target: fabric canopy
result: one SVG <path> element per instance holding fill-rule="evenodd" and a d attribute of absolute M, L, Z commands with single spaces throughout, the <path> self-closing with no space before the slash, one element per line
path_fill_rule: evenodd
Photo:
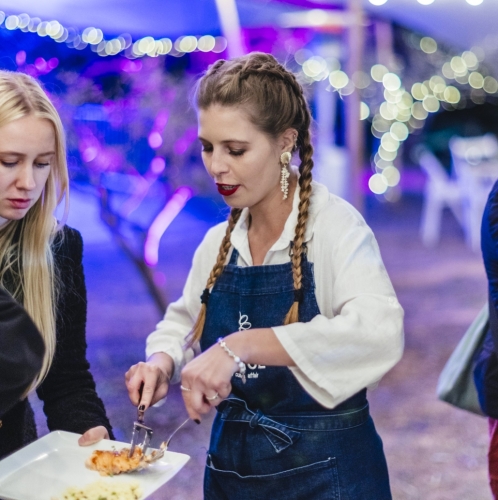
<path fill-rule="evenodd" d="M 190 34 L 196 35 L 221 33 L 215 0 L 42 0 L 2 0 L 0 7 L 8 14 L 18 14 L 25 12 L 32 16 L 38 16 L 44 20 L 56 19 L 67 26 L 84 27 L 95 26 L 110 34 L 129 33 L 135 36 L 151 35 L 155 37 L 164 36 L 172 37 Z M 466 0 L 436 0 L 430 5 L 422 5 L 416 0 L 388 0 L 384 5 L 375 6 L 367 0 L 363 0 L 365 9 L 372 15 L 389 19 L 462 49 L 481 43 L 494 44 L 498 14 L 498 2 L 494 0 L 485 0 L 478 6 L 469 5 Z M 346 0 L 236 0 L 241 24 L 246 27 L 278 25 L 279 14 L 313 8 L 329 8 L 346 4 Z"/>

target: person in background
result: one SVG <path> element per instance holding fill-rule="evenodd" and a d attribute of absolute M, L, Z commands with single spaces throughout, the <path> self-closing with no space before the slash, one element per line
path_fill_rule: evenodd
<path fill-rule="evenodd" d="M 490 329 L 486 336 L 480 357 L 486 361 L 479 363 L 480 375 L 476 381 L 481 404 L 486 414 L 498 416 L 498 374 L 497 370 L 498 334 L 497 322 L 498 302 L 498 181 L 494 186 L 488 198 L 483 217 L 481 229 L 481 246 L 488 282 L 490 317 Z M 488 455 L 488 464 L 490 485 L 494 499 L 498 500 L 498 419 L 489 417 L 489 425 L 490 441 Z"/>
<path fill-rule="evenodd" d="M 83 433 L 79 444 L 89 444 L 104 438 L 112 437 L 112 431 L 102 402 L 97 395 L 86 357 L 86 293 L 82 262 L 82 240 L 79 233 L 64 224 L 68 206 L 68 176 L 63 128 L 57 111 L 37 81 L 25 74 L 0 71 L 0 283 L 25 309 L 41 333 L 45 346 L 45 352 L 41 369 L 32 386 L 43 401 L 49 429 Z M 3 415 L 0 431 L 0 459 L 36 439 L 37 435 L 33 412 L 27 398 L 24 398 Z M 63 220 L 59 223 L 54 217 L 54 211 L 64 198 L 66 203 Z"/>
<path fill-rule="evenodd" d="M 41 369 L 45 350 L 43 340 L 39 332 L 29 316 L 22 307 L 0 286 L 0 418 L 24 395 Z"/>
<path fill-rule="evenodd" d="M 372 231 L 354 208 L 312 180 L 313 152 L 310 135 L 311 115 L 302 88 L 293 75 L 268 54 L 254 53 L 233 60 L 216 62 L 199 81 L 196 93 L 200 140 L 204 164 L 231 210 L 229 220 L 210 229 L 197 250 L 181 299 L 169 306 L 164 319 L 147 339 L 147 362 L 132 366 L 125 376 L 131 401 L 138 405 L 140 385 L 144 383 L 142 403 L 146 407 L 165 396 L 170 383 L 180 382 L 187 411 L 196 422 L 214 406 L 218 411 L 213 425 L 204 478 L 204 491 L 206 500 L 269 498 L 273 499 L 306 498 L 317 500 L 335 498 L 387 500 L 391 498 L 388 472 L 382 444 L 369 413 L 366 388 L 374 384 L 400 360 L 403 348 L 403 313 L 385 269 Z M 299 154 L 299 169 L 290 167 L 293 153 Z"/>

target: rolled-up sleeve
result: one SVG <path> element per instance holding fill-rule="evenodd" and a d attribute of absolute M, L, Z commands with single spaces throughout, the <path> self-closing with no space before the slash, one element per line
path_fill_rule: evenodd
<path fill-rule="evenodd" d="M 377 382 L 400 360 L 403 349 L 403 310 L 398 301 L 382 261 L 377 243 L 371 230 L 353 209 L 341 207 L 338 214 L 335 207 L 317 216 L 312 245 L 317 300 L 321 313 L 307 323 L 297 323 L 273 328 L 279 340 L 295 363 L 291 370 L 304 389 L 321 404 L 329 408 L 333 408 L 360 390 Z"/>

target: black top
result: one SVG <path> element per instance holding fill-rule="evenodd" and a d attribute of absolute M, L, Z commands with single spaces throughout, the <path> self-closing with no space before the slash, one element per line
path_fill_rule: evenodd
<path fill-rule="evenodd" d="M 83 433 L 94 426 L 104 425 L 113 439 L 112 430 L 102 402 L 96 392 L 95 385 L 86 356 L 86 340 L 85 335 L 87 306 L 86 291 L 82 262 L 83 241 L 79 232 L 65 225 L 62 231 L 62 237 L 58 236 L 53 245 L 56 272 L 60 282 L 60 292 L 57 304 L 56 335 L 56 350 L 54 360 L 46 378 L 37 391 L 38 396 L 44 403 L 44 411 L 47 417 L 47 425 L 50 430 L 63 430 L 78 433 Z M 0 430 L 0 458 L 35 440 L 37 436 L 33 412 L 27 398 L 16 405 L 2 417 L 3 424 Z"/>
<path fill-rule="evenodd" d="M 17 303 L 6 290 L 0 287 L 0 417 L 18 401 L 31 384 L 41 368 L 45 349 L 42 337 L 31 319 L 22 306 Z"/>

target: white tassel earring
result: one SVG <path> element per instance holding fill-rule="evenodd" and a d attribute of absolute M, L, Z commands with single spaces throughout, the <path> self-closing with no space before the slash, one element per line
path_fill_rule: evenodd
<path fill-rule="evenodd" d="M 280 160 L 281 166 L 282 164 L 281 171 L 281 177 L 280 182 L 281 190 L 283 193 L 283 200 L 287 199 L 288 195 L 289 184 L 288 179 L 290 175 L 288 168 L 292 156 L 290 152 L 285 152 L 281 154 Z"/>

